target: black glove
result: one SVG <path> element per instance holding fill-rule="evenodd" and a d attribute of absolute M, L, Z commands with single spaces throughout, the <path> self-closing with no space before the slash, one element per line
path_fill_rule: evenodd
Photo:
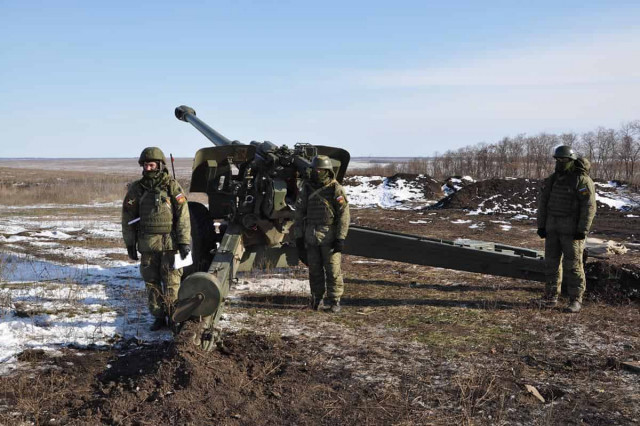
<path fill-rule="evenodd" d="M 191 249 L 190 245 L 186 244 L 179 244 L 178 247 L 179 252 L 182 259 L 185 259 L 191 251 Z"/>
<path fill-rule="evenodd" d="M 342 239 L 336 239 L 333 244 L 333 252 L 336 253 L 340 253 L 343 251 L 344 245 L 344 240 Z"/>
<path fill-rule="evenodd" d="M 543 239 L 546 238 L 547 235 L 546 230 L 545 228 L 539 228 L 537 231 L 538 236 Z"/>
<path fill-rule="evenodd" d="M 137 252 L 136 247 L 135 245 L 129 245 L 131 246 L 127 246 L 128 257 L 132 260 L 138 260 L 138 256 Z"/>
<path fill-rule="evenodd" d="M 308 266 L 307 253 L 305 246 L 304 239 L 305 238 L 297 238 L 296 241 L 296 246 L 298 254 L 298 257 L 301 262 L 307 266 Z"/>
<path fill-rule="evenodd" d="M 578 232 L 574 234 L 574 240 L 584 240 L 586 237 L 586 233 L 582 232 Z"/>

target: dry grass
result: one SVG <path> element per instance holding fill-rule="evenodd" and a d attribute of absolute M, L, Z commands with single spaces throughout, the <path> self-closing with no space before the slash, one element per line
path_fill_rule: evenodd
<path fill-rule="evenodd" d="M 112 202 L 122 200 L 126 193 L 128 184 L 140 177 L 139 175 L 93 172 L 32 169 L 0 168 L 0 205 L 22 206 L 36 204 L 81 204 L 101 202 Z M 180 181 L 182 187 L 188 187 L 188 182 Z"/>
<path fill-rule="evenodd" d="M 129 176 L 113 174 L 78 172 L 1 168 L 0 173 L 0 198 L 5 205 L 57 204 L 74 204 L 96 202 L 111 202 L 123 198 L 126 193 L 127 183 L 131 181 L 133 177 Z"/>

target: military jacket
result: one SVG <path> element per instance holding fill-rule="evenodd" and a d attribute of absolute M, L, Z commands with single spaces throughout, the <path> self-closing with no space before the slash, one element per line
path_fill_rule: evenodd
<path fill-rule="evenodd" d="M 145 179 L 138 180 L 130 185 L 122 207 L 122 231 L 124 240 L 127 247 L 138 243 L 138 250 L 142 253 L 147 253 L 177 250 L 179 244 L 190 244 L 190 221 L 187 200 L 182 187 L 164 170 L 163 175 L 153 184 L 149 185 Z"/>
<path fill-rule="evenodd" d="M 344 189 L 335 179 L 320 188 L 315 188 L 309 183 L 304 184 L 297 199 L 295 217 L 295 238 L 304 238 L 307 244 L 320 245 L 330 245 L 337 239 L 346 239 L 350 220 L 349 206 Z"/>
<path fill-rule="evenodd" d="M 589 163 L 583 158 L 576 161 L 577 166 L 575 170 L 565 174 L 554 173 L 545 180 L 539 197 L 537 221 L 538 228 L 544 228 L 548 232 L 556 232 L 562 234 L 586 233 L 590 230 L 596 211 L 595 185 L 588 175 Z"/>

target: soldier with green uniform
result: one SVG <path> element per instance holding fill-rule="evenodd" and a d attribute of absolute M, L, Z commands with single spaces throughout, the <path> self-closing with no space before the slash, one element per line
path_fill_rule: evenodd
<path fill-rule="evenodd" d="M 537 233 L 541 238 L 545 238 L 545 265 L 546 283 L 545 292 L 542 302 L 546 307 L 556 307 L 564 273 L 570 299 L 566 312 L 576 313 L 581 310 L 582 299 L 586 286 L 583 264 L 583 254 L 585 239 L 591 227 L 596 211 L 595 186 L 589 175 L 590 164 L 587 159 L 579 158 L 570 146 L 560 146 L 555 149 L 554 156 L 556 160 L 555 172 L 545 180 L 539 199 L 537 222 L 538 228 Z"/>
<path fill-rule="evenodd" d="M 122 231 L 129 258 L 138 261 L 138 250 L 141 254 L 140 272 L 145 282 L 150 313 L 156 318 L 150 330 L 154 331 L 166 326 L 172 305 L 177 297 L 183 269 L 174 269 L 174 259 L 178 251 L 183 259 L 190 253 L 190 217 L 185 193 L 177 181 L 171 177 L 166 167 L 166 159 L 162 151 L 156 147 L 148 147 L 143 150 L 139 158 L 139 163 L 143 168 L 143 178 L 130 184 L 122 208 Z"/>
<path fill-rule="evenodd" d="M 311 308 L 318 310 L 326 292 L 325 306 L 335 314 L 340 311 L 340 299 L 345 289 L 341 269 L 341 254 L 348 231 L 350 219 L 349 207 L 344 188 L 336 181 L 331 159 L 324 155 L 317 155 L 312 162 L 311 179 L 303 185 L 296 202 L 295 223 L 296 244 L 301 260 L 308 265 L 311 296 Z"/>

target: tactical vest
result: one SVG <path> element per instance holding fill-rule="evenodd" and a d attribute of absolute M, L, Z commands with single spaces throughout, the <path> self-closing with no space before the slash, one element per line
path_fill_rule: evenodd
<path fill-rule="evenodd" d="M 170 195 L 165 187 L 158 187 L 145 191 L 142 195 L 139 201 L 140 227 L 140 232 L 144 234 L 167 234 L 172 231 L 173 221 L 173 214 Z"/>
<path fill-rule="evenodd" d="M 307 225 L 321 225 L 326 226 L 334 223 L 335 214 L 335 210 L 332 204 L 335 194 L 335 185 L 336 181 L 334 179 L 330 184 L 319 189 L 314 189 L 309 186 L 308 188 L 310 192 L 307 203 L 307 210 L 306 221 Z"/>
<path fill-rule="evenodd" d="M 568 216 L 576 214 L 576 197 L 577 177 L 574 173 L 563 176 L 557 176 L 552 180 L 554 180 L 547 205 L 547 212 L 553 216 Z"/>

